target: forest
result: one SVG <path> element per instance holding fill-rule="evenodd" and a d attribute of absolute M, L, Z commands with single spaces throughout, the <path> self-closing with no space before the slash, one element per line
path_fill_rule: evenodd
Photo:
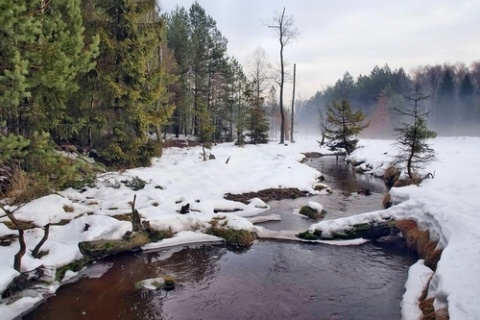
<path fill-rule="evenodd" d="M 243 66 L 228 53 L 228 41 L 217 27 L 215 20 L 196 2 L 189 8 L 178 7 L 171 12 L 161 12 L 156 1 L 104 0 L 67 0 L 59 2 L 26 0 L 21 2 L 10 0 L 0 3 L 0 173 L 2 177 L 1 192 L 6 196 L 14 190 L 26 190 L 38 196 L 57 188 L 78 187 L 92 179 L 95 173 L 106 167 L 122 169 L 138 166 L 148 166 L 152 157 L 160 156 L 167 132 L 176 136 L 194 136 L 206 147 L 218 142 L 253 143 L 266 143 L 270 138 L 278 136 L 280 119 L 278 78 L 260 46 L 253 54 L 251 66 Z M 395 110 L 405 104 L 405 98 L 416 85 L 430 98 L 421 106 L 428 115 L 428 124 L 441 135 L 480 135 L 480 61 L 468 67 L 462 64 L 450 65 L 419 66 L 410 76 L 401 68 L 392 71 L 387 65 L 381 67 L 375 66 L 369 75 L 361 75 L 356 79 L 347 72 L 333 85 L 319 91 L 310 99 L 296 102 L 294 126 L 300 131 L 319 135 L 326 110 L 332 102 L 346 98 L 354 110 L 361 110 L 371 123 L 364 134 L 371 137 L 389 137 L 402 120 Z M 284 131 L 287 139 L 290 125 L 287 121 Z M 97 159 L 93 164 L 86 155 Z M 285 119 L 290 119 L 289 107 Z"/>

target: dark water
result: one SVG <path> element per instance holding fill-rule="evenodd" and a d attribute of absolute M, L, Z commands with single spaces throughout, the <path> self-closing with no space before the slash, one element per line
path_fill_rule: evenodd
<path fill-rule="evenodd" d="M 298 215 L 299 209 L 310 201 L 320 202 L 327 213 L 324 220 L 330 220 L 362 213 L 380 210 L 383 197 L 387 190 L 382 180 L 365 174 L 357 174 L 341 159 L 337 162 L 335 157 L 330 156 L 318 158 L 309 159 L 307 164 L 315 168 L 321 172 L 325 179 L 322 183 L 327 184 L 332 190 L 332 194 L 321 194 L 306 198 L 298 198 L 294 200 L 273 201 L 269 202 L 270 210 L 263 215 L 280 214 L 283 219 L 280 221 L 260 223 L 261 226 L 274 230 L 292 230 L 303 231 L 307 230 L 314 221 L 304 218 L 300 219 Z M 362 188 L 368 188 L 371 192 L 370 196 L 361 195 L 357 193 Z"/>
<path fill-rule="evenodd" d="M 249 250 L 220 246 L 205 246 L 172 249 L 155 253 L 124 254 L 109 258 L 101 264 L 110 266 L 109 270 L 99 278 L 82 278 L 78 282 L 61 287 L 56 294 L 23 319 L 228 319 L 327 319 L 331 320 L 350 319 L 400 319 L 399 306 L 409 266 L 414 263 L 415 257 L 375 243 L 368 243 L 360 246 L 342 247 L 268 241 L 258 241 Z M 313 165 L 324 173 L 326 181 L 334 190 L 332 195 L 322 195 L 317 199 L 331 215 L 345 215 L 378 209 L 379 201 L 373 200 L 376 192 L 381 200 L 382 182 L 357 177 L 346 167 L 337 166 L 334 158 L 322 158 Z M 291 207 L 297 206 L 297 202 L 279 201 L 272 206 L 272 210 L 288 218 L 286 221 L 261 224 L 270 228 L 287 229 L 308 227 L 312 222 L 291 213 Z M 150 293 L 135 289 L 135 282 L 143 279 L 156 277 L 169 273 L 176 277 L 178 284 L 175 290 L 168 292 L 161 291 Z M 374 192 L 373 196 L 367 197 L 354 194 L 359 186 L 369 187 Z M 334 176 L 341 177 L 348 181 L 336 182 Z M 295 200 L 303 203 L 314 199 Z"/>
<path fill-rule="evenodd" d="M 399 319 L 399 305 L 408 266 L 413 263 L 412 259 L 370 244 L 353 247 L 341 247 L 273 242 L 259 242 L 248 250 L 239 251 L 217 246 L 189 248 L 172 254 L 168 252 L 116 256 L 102 263 L 113 263 L 112 267 L 99 279 L 82 279 L 77 283 L 60 288 L 56 295 L 23 319 L 272 319 Z M 174 274 L 179 284 L 175 291 L 150 294 L 136 290 L 134 283 L 145 278 L 156 277 L 163 274 Z"/>

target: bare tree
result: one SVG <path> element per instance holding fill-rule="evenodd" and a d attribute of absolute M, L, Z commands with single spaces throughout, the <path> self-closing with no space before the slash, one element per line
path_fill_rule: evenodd
<path fill-rule="evenodd" d="M 278 36 L 279 41 L 280 45 L 280 96 L 279 101 L 281 117 L 281 126 L 280 143 L 284 144 L 285 136 L 285 118 L 283 102 L 283 94 L 285 78 L 284 62 L 283 53 L 284 47 L 296 38 L 298 32 L 295 26 L 293 17 L 285 17 L 285 6 L 281 14 L 274 17 L 268 27 L 274 29 Z"/>

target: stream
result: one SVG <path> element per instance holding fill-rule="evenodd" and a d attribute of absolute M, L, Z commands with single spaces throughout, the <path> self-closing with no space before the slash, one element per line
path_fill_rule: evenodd
<path fill-rule="evenodd" d="M 22 319 L 230 319 L 325 319 L 332 320 L 355 319 L 400 319 L 400 303 L 409 266 L 416 261 L 416 257 L 400 249 L 382 243 L 372 242 L 357 246 L 339 246 L 259 240 L 252 247 L 245 249 L 222 245 L 179 247 L 152 253 L 123 254 L 107 258 L 87 269 L 89 275 L 81 278 L 76 282 L 62 286 L 55 294 Z M 321 195 L 293 200 L 274 201 L 270 203 L 271 209 L 265 215 L 274 213 L 282 215 L 282 221 L 265 222 L 259 225 L 272 230 L 306 230 L 313 222 L 294 213 L 308 201 L 319 201 L 327 212 L 326 220 L 379 209 L 382 197 L 386 190 L 381 180 L 364 175 L 357 175 L 341 160 L 337 163 L 335 157 L 323 157 L 316 159 L 310 159 L 308 164 L 320 170 L 325 177 L 325 182 L 334 190 L 331 195 Z M 135 282 L 166 274 L 174 274 L 178 286 L 172 291 L 147 292 L 135 289 Z M 365 196 L 356 193 L 361 187 L 370 189 L 373 195 Z"/>

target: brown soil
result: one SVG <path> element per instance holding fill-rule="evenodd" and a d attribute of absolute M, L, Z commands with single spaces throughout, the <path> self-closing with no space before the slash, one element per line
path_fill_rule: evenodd
<path fill-rule="evenodd" d="M 248 204 L 250 200 L 256 197 L 260 198 L 262 201 L 267 202 L 272 200 L 295 199 L 299 197 L 304 197 L 310 194 L 306 191 L 302 191 L 296 188 L 269 188 L 271 189 L 266 189 L 255 192 L 251 192 L 240 194 L 234 194 L 228 193 L 224 195 L 224 198 L 228 200 L 236 201 Z"/>
<path fill-rule="evenodd" d="M 163 145 L 164 148 L 169 148 L 173 147 L 182 148 L 198 146 L 200 145 L 200 143 L 196 141 L 187 139 L 168 139 L 170 140 L 166 140 Z"/>

